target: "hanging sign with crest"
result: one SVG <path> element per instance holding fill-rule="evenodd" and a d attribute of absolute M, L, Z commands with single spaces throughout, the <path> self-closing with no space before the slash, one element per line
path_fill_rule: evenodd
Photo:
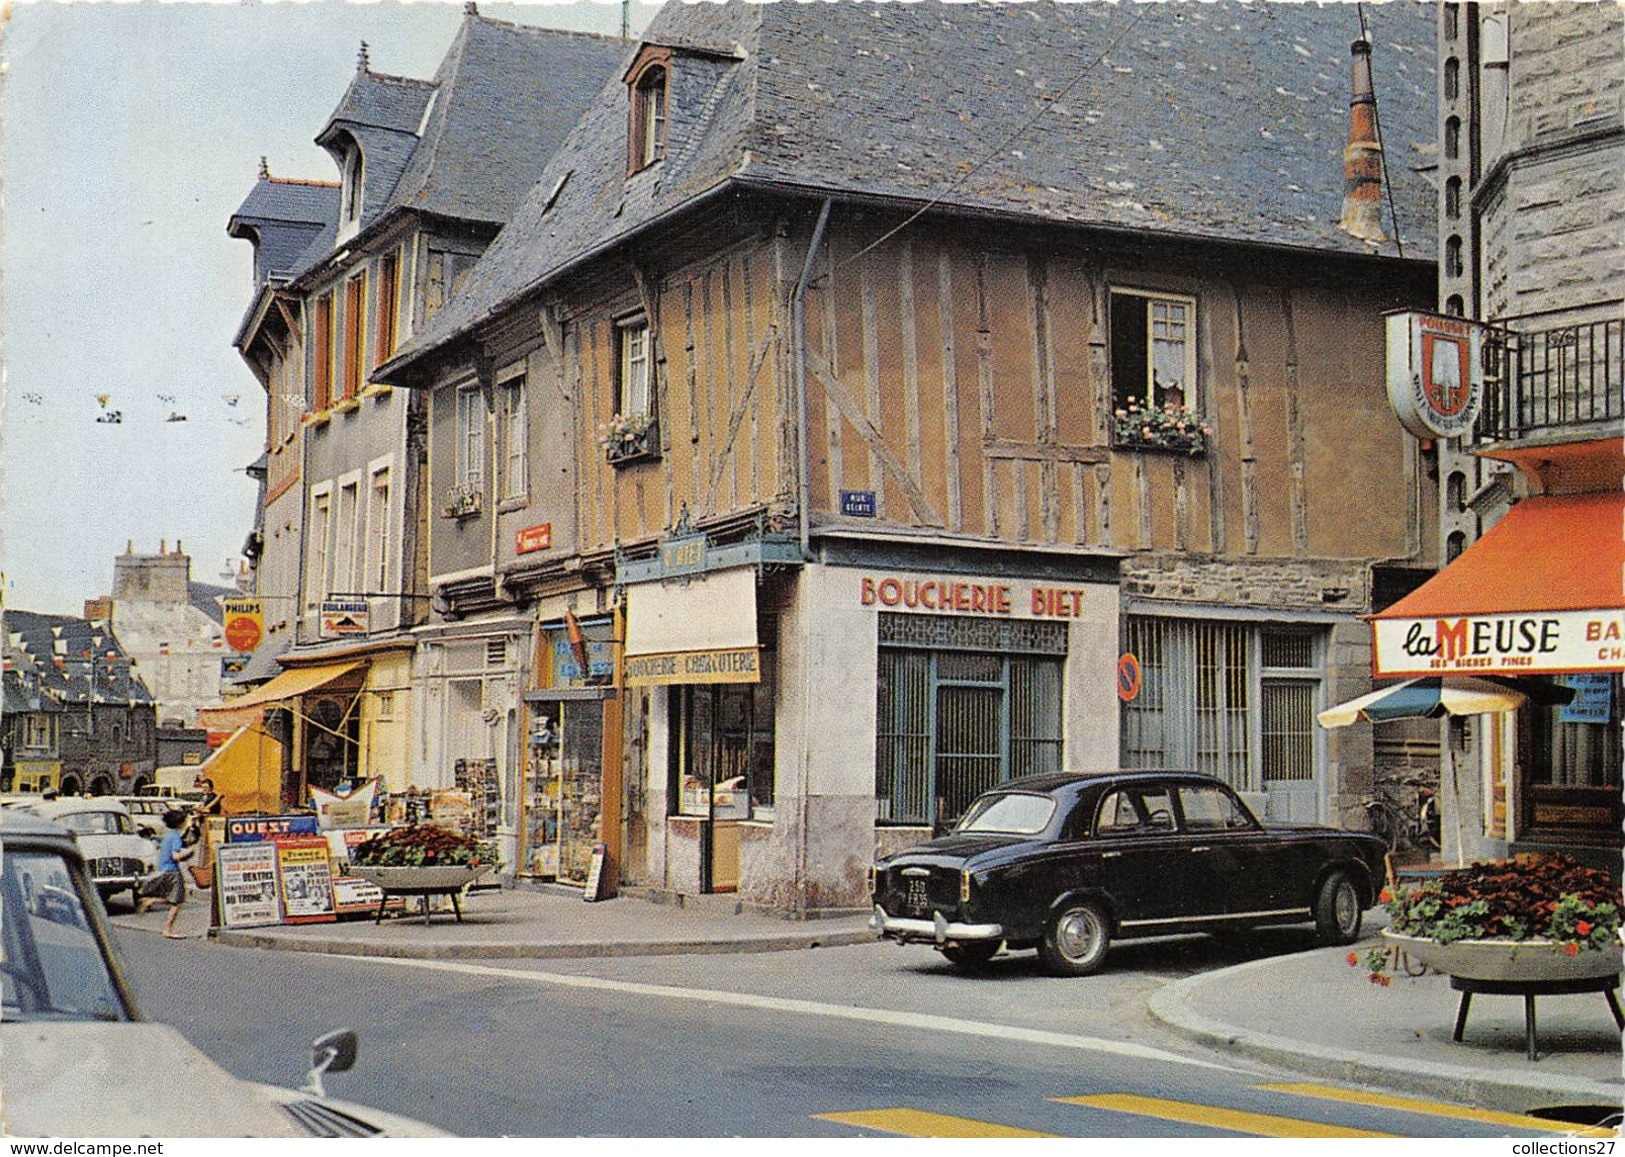
<path fill-rule="evenodd" d="M 1447 439 L 1469 434 L 1480 412 L 1484 392 L 1483 349 L 1484 326 L 1471 320 L 1416 311 L 1396 311 L 1385 314 L 1387 385 L 1388 402 L 1404 428 L 1421 439 Z"/>

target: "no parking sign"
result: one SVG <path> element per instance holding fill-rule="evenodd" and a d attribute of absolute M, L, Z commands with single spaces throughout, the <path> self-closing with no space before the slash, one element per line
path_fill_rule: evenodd
<path fill-rule="evenodd" d="M 1117 692 L 1120 699 L 1125 702 L 1132 701 L 1140 692 L 1142 677 L 1141 667 L 1138 658 L 1132 653 L 1125 653 L 1118 659 L 1117 670 Z"/>

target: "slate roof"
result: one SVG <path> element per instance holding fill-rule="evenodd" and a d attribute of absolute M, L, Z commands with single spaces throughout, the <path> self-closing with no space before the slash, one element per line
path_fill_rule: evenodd
<path fill-rule="evenodd" d="M 390 207 L 405 206 L 454 218 L 504 223 L 609 77 L 620 67 L 628 46 L 622 41 L 597 35 L 539 28 L 468 16 L 434 79 L 437 92 L 422 138 L 394 192 Z"/>
<path fill-rule="evenodd" d="M 466 15 L 433 80 L 394 77 L 358 68 L 343 99 L 316 140 L 329 147 L 346 131 L 360 142 L 364 159 L 362 230 L 367 231 L 404 208 L 497 227 L 506 222 L 549 158 L 624 59 L 627 45 L 618 39 L 496 21 L 473 13 Z M 340 204 L 336 195 L 323 227 L 294 262 L 297 277 L 323 264 L 335 249 Z"/>
<path fill-rule="evenodd" d="M 255 282 L 285 281 L 305 264 L 303 256 L 323 230 L 337 220 L 341 193 L 338 184 L 271 177 L 263 173 L 246 199 L 228 221 L 227 235 L 255 242 Z"/>
<path fill-rule="evenodd" d="M 384 371 L 384 377 L 495 313 L 531 289 L 692 201 L 729 184 L 819 195 L 847 195 L 1078 225 L 1350 254 L 1397 253 L 1391 242 L 1378 250 L 1339 231 L 1349 122 L 1350 44 L 1360 33 L 1360 6 L 1336 3 L 941 4 L 733 3 L 667 5 L 650 24 L 643 42 L 675 47 L 666 159 L 629 179 L 626 175 L 627 92 L 619 75 L 606 86 L 459 293 Z M 1363 7 L 1370 25 L 1379 114 L 1407 258 L 1433 259 L 1433 192 L 1415 167 L 1431 162 L 1435 134 L 1434 17 L 1431 6 L 1398 0 Z"/>
<path fill-rule="evenodd" d="M 93 688 L 96 702 L 141 704 L 152 703 L 152 697 L 107 623 L 75 617 L 45 614 L 7 608 L 3 621 L 3 650 L 23 679 L 63 703 L 85 703 Z"/>
<path fill-rule="evenodd" d="M 188 601 L 192 607 L 206 615 L 215 623 L 223 626 L 224 612 L 219 600 L 237 595 L 238 591 L 234 588 L 213 584 L 190 582 L 188 588 Z"/>

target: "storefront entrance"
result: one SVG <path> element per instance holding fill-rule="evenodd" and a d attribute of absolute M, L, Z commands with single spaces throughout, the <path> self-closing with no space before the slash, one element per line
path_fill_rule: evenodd
<path fill-rule="evenodd" d="M 760 683 L 683 686 L 669 688 L 672 750 L 668 762 L 673 778 L 669 797 L 678 801 L 679 814 L 700 819 L 700 884 L 703 892 L 733 892 L 739 884 L 739 821 L 752 818 L 766 819 L 772 812 L 774 793 L 774 683 L 770 664 L 765 664 Z"/>
<path fill-rule="evenodd" d="M 603 767 L 604 709 L 602 701 L 534 702 L 531 717 L 531 738 L 525 776 L 524 818 L 521 836 L 521 874 L 579 884 L 587 881 L 594 847 L 601 840 Z"/>

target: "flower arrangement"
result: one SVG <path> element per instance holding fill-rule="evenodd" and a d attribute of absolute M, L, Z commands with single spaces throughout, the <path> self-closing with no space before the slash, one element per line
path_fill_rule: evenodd
<path fill-rule="evenodd" d="M 633 455 L 647 449 L 647 439 L 653 423 L 651 415 L 645 411 L 636 413 L 612 415 L 608 422 L 600 428 L 599 444 L 611 459 Z"/>
<path fill-rule="evenodd" d="M 1176 403 L 1159 406 L 1130 401 L 1127 406 L 1114 410 L 1112 417 L 1114 443 L 1118 446 L 1182 451 L 1199 457 L 1205 452 L 1207 440 L 1213 432 L 1209 422 Z"/>
<path fill-rule="evenodd" d="M 446 504 L 442 512 L 445 518 L 463 518 L 479 514 L 483 505 L 483 492 L 479 487 L 465 483 L 453 487 L 448 493 Z"/>
<path fill-rule="evenodd" d="M 1573 957 L 1584 951 L 1600 951 L 1612 945 L 1620 935 L 1619 889 L 1606 872 L 1586 867 L 1564 854 L 1534 856 L 1509 862 L 1480 863 L 1445 873 L 1436 880 L 1384 890 L 1379 897 L 1390 915 L 1390 931 L 1446 944 L 1464 940 L 1545 941 L 1561 944 L 1564 955 Z M 1361 957 L 1352 951 L 1347 959 L 1352 966 L 1365 965 L 1374 983 L 1388 985 L 1389 950 L 1376 948 Z"/>
<path fill-rule="evenodd" d="M 436 825 L 422 824 L 396 828 L 360 843 L 352 852 L 351 863 L 356 865 L 387 867 L 470 866 L 495 865 L 498 857 L 494 846 Z"/>

